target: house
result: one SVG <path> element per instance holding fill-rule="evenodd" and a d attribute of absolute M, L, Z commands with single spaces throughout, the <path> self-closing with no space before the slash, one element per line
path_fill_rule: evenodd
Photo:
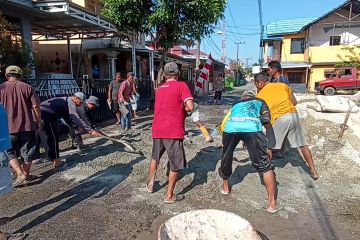
<path fill-rule="evenodd" d="M 289 78 L 291 84 L 296 84 L 305 86 L 308 91 L 314 91 L 315 82 L 323 80 L 336 68 L 336 64 L 342 61 L 339 55 L 346 59 L 347 52 L 343 47 L 360 45 L 360 2 L 356 0 L 348 0 L 339 6 L 331 10 L 322 16 L 314 18 L 307 18 L 277 21 L 269 24 L 265 27 L 262 47 L 264 68 L 270 60 L 277 60 L 281 62 L 283 69 L 283 74 Z"/>

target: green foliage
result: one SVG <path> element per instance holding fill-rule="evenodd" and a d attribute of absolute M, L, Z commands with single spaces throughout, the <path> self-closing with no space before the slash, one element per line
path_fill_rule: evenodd
<path fill-rule="evenodd" d="M 360 69 L 360 54 L 359 56 L 360 46 L 358 45 L 356 46 L 347 46 L 342 48 L 341 50 L 346 51 L 346 55 L 344 57 L 339 54 L 337 56 L 340 60 L 342 62 L 337 63 L 336 66 L 337 67 L 355 67 L 358 69 Z"/>
<path fill-rule="evenodd" d="M 218 20 L 223 18 L 226 5 L 226 0 L 102 0 L 104 5 L 103 14 L 110 19 L 121 28 L 129 28 L 141 33 L 156 32 L 155 44 L 159 47 L 167 49 L 177 44 L 193 45 L 194 41 L 214 32 L 213 25 L 217 24 Z"/>
<path fill-rule="evenodd" d="M 23 69 L 24 77 L 27 77 L 31 72 L 31 68 L 35 63 L 33 59 L 34 54 L 27 43 L 17 37 L 13 36 L 10 31 L 10 25 L 5 18 L 0 15 L 0 76 L 2 77 L 5 72 L 5 68 L 10 65 L 16 65 Z"/>
<path fill-rule="evenodd" d="M 234 86 L 235 82 L 235 78 L 231 76 L 227 77 L 225 79 L 225 88 L 228 89 L 232 89 Z"/>

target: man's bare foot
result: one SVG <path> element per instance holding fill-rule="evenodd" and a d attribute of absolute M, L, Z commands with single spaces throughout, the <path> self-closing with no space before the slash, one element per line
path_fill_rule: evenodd
<path fill-rule="evenodd" d="M 314 180 L 318 180 L 319 176 L 319 175 L 316 170 L 312 171 L 311 172 L 311 176 Z"/>
<path fill-rule="evenodd" d="M 53 166 L 54 169 L 61 167 L 64 163 L 65 165 L 65 161 L 60 159 L 56 159 L 55 161 L 54 159 Z"/>
<path fill-rule="evenodd" d="M 221 190 L 221 193 L 224 195 L 228 195 L 230 192 L 230 187 L 228 181 L 229 180 L 224 180 L 223 183 Z"/>
<path fill-rule="evenodd" d="M 149 193 L 153 193 L 154 191 L 154 181 L 147 181 L 146 186 L 146 188 Z"/>
<path fill-rule="evenodd" d="M 19 176 L 18 175 L 13 185 L 16 187 L 16 186 L 20 186 L 21 184 L 25 183 L 25 182 L 27 178 L 27 176 L 23 174 Z"/>
<path fill-rule="evenodd" d="M 269 208 L 268 206 L 267 211 L 270 213 L 274 213 L 272 214 L 276 213 L 284 208 L 283 204 L 281 203 L 277 203 L 273 204 L 269 204 Z"/>

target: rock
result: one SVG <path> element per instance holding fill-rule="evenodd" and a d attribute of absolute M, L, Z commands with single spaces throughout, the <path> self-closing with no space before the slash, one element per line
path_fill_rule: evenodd
<path fill-rule="evenodd" d="M 262 240 L 247 220 L 233 213 L 218 210 L 208 209 L 206 210 L 198 210 L 182 213 L 170 219 L 163 224 L 161 226 L 158 233 L 158 240 L 183 240 L 181 239 L 193 240 Z"/>

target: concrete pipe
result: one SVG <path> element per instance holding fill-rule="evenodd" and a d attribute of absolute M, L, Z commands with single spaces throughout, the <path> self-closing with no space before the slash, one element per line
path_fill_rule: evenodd
<path fill-rule="evenodd" d="M 217 210 L 209 209 L 207 210 L 196 210 L 180 214 L 168 220 L 160 226 L 158 233 L 158 239 L 161 240 L 233 240 L 261 240 L 261 238 L 247 220 L 235 214 L 228 212 Z"/>

